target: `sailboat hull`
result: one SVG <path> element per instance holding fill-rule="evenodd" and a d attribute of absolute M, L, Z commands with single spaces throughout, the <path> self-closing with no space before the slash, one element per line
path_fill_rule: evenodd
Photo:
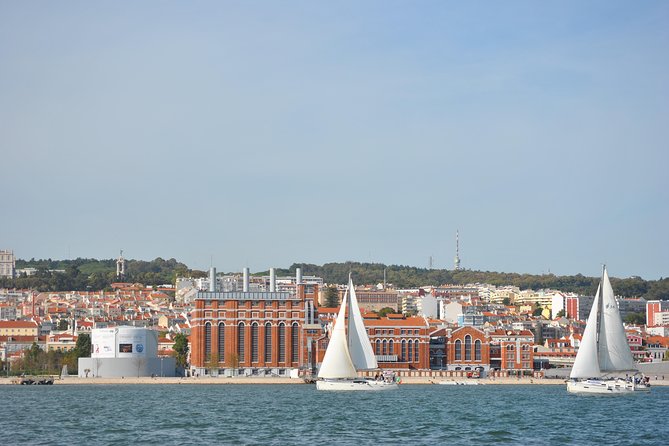
<path fill-rule="evenodd" d="M 315 382 L 318 390 L 335 391 L 380 391 L 395 390 L 399 388 L 398 384 L 393 382 L 392 383 L 370 379 L 358 378 L 360 379 L 321 379 Z"/>
<path fill-rule="evenodd" d="M 567 389 L 569 393 L 580 394 L 590 394 L 613 395 L 649 392 L 650 391 L 650 387 L 643 384 L 636 384 L 620 379 L 600 380 L 594 379 L 578 381 L 573 380 L 567 381 Z"/>

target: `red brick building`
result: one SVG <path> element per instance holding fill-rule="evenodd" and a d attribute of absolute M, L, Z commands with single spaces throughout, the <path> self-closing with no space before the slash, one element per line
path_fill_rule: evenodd
<path fill-rule="evenodd" d="M 472 372 L 473 376 L 485 374 L 490 368 L 490 340 L 483 331 L 471 326 L 465 326 L 453 330 L 448 338 L 447 345 L 447 370 Z"/>
<path fill-rule="evenodd" d="M 503 372 L 507 372 L 511 375 L 532 375 L 533 371 L 534 354 L 533 350 L 534 342 L 534 336 L 532 332 L 528 330 L 495 330 L 489 334 L 491 346 L 491 367 L 498 368 Z"/>
<path fill-rule="evenodd" d="M 318 285 L 298 284 L 294 291 L 208 292 L 198 292 L 191 320 L 191 372 L 195 374 L 233 374 L 260 375 L 271 374 L 284 375 L 294 369 L 313 369 L 315 365 L 314 349 L 316 340 L 322 333 L 320 324 L 315 324 L 316 312 L 314 303 L 318 295 Z"/>

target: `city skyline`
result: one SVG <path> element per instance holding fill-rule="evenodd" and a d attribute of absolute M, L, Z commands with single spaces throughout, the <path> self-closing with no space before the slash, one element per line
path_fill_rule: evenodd
<path fill-rule="evenodd" d="M 669 6 L 664 2 L 564 2 L 552 5 L 520 1 L 481 5 L 426 1 L 416 5 L 399 2 L 202 2 L 187 4 L 148 1 L 125 5 L 90 4 L 72 1 L 40 5 L 0 1 L 0 98 L 0 147 L 4 218 L 0 220 L 0 248 L 13 250 L 17 258 L 115 258 L 121 248 L 128 259 L 174 258 L 196 269 L 261 271 L 300 262 L 318 264 L 353 261 L 453 269 L 459 230 L 459 255 L 463 269 L 542 274 L 598 276 L 605 262 L 612 276 L 659 279 L 669 272 L 669 180 L 664 171 L 668 164 L 669 70 Z"/>

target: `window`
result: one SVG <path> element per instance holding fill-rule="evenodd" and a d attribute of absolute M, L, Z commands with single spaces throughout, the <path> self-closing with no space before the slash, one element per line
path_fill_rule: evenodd
<path fill-rule="evenodd" d="M 406 361 L 407 351 L 407 345 L 406 340 L 402 340 L 401 343 L 401 361 Z"/>
<path fill-rule="evenodd" d="M 281 363 L 285 363 L 286 359 L 285 355 L 286 343 L 286 330 L 285 325 L 283 322 L 279 324 L 278 331 L 278 342 L 279 346 L 278 361 Z"/>
<path fill-rule="evenodd" d="M 390 355 L 393 355 L 394 353 L 394 345 L 393 340 L 391 340 L 389 341 L 389 345 L 388 350 L 389 350 L 388 354 Z"/>
<path fill-rule="evenodd" d="M 388 341 L 384 340 L 382 342 L 382 355 L 387 355 L 387 342 Z"/>
<path fill-rule="evenodd" d="M 211 324 L 212 323 L 209 322 L 205 323 L 204 331 L 205 343 L 205 361 L 209 360 L 211 356 Z"/>
<path fill-rule="evenodd" d="M 291 340 L 292 340 L 291 346 L 292 348 L 292 359 L 291 357 L 293 363 L 298 363 L 299 359 L 299 328 L 297 323 L 293 323 L 292 326 Z"/>
<path fill-rule="evenodd" d="M 482 360 L 481 349 L 482 344 L 480 340 L 476 340 L 474 346 L 475 344 L 475 359 L 476 361 L 480 361 Z"/>
<path fill-rule="evenodd" d="M 413 343 L 410 339 L 408 342 L 408 355 L 407 360 L 408 362 L 412 362 L 413 354 Z"/>
<path fill-rule="evenodd" d="M 472 339 L 470 335 L 466 335 L 465 338 L 465 360 L 470 362 L 472 358 L 471 355 Z"/>
<path fill-rule="evenodd" d="M 420 341 L 416 340 L 414 342 L 414 362 L 418 363 L 419 361 L 419 353 L 420 351 L 419 346 L 419 342 Z"/>
<path fill-rule="evenodd" d="M 375 354 L 377 355 L 381 355 L 381 342 L 378 338 L 375 342 Z"/>
<path fill-rule="evenodd" d="M 265 324 L 265 362 L 269 364 L 272 360 L 272 328 L 269 322 Z"/>
<path fill-rule="evenodd" d="M 223 323 L 219 323 L 218 326 L 218 348 L 219 362 L 225 362 L 225 324 Z"/>
<path fill-rule="evenodd" d="M 238 360 L 240 363 L 245 361 L 245 328 L 244 323 L 239 322 L 238 327 L 238 343 L 237 348 Z"/>
<path fill-rule="evenodd" d="M 455 356 L 455 360 L 458 361 L 462 359 L 461 354 L 461 340 L 456 340 L 455 345 L 455 353 L 454 351 Z"/>
<path fill-rule="evenodd" d="M 251 361 L 258 363 L 258 325 L 255 321 L 251 326 Z"/>

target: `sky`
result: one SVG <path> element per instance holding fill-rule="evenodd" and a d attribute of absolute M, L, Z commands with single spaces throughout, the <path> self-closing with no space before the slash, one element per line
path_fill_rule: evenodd
<path fill-rule="evenodd" d="M 61 2 L 0 0 L 0 249 L 11 249 L 19 259 L 117 258 L 121 249 L 128 259 L 175 258 L 193 268 L 234 272 L 248 266 L 252 272 L 299 263 L 368 262 L 429 267 L 452 269 L 458 230 L 461 267 L 474 270 L 544 274 L 598 276 L 605 262 L 611 276 L 669 277 L 669 3 L 662 1 L 486 1 L 221 1 Z"/>

